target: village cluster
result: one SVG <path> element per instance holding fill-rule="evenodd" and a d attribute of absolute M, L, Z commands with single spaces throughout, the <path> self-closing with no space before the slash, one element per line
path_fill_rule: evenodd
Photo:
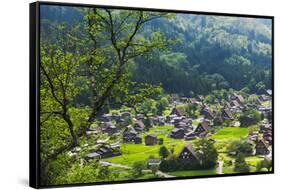
<path fill-rule="evenodd" d="M 159 138 L 156 134 L 150 133 L 150 129 L 165 125 L 174 126 L 167 135 L 170 138 L 185 141 L 181 151 L 177 154 L 179 159 L 189 162 L 198 161 L 198 157 L 191 141 L 198 139 L 206 138 L 215 141 L 211 136 L 217 131 L 214 129 L 231 126 L 241 128 L 251 125 L 253 118 L 245 116 L 242 122 L 236 116 L 242 114 L 248 110 L 254 110 L 260 113 L 262 120 L 257 123 L 255 130 L 250 130 L 246 137 L 248 142 L 253 148 L 252 155 L 259 155 L 271 159 L 272 131 L 272 112 L 271 103 L 271 92 L 269 89 L 266 95 L 258 95 L 256 100 L 253 102 L 246 101 L 250 95 L 242 95 L 238 93 L 234 93 L 228 96 L 228 99 L 222 103 L 212 104 L 207 104 L 204 100 L 204 96 L 197 96 L 193 98 L 180 97 L 175 94 L 170 95 L 171 99 L 170 103 L 167 109 L 170 109 L 169 114 L 152 116 L 148 118 L 142 114 L 133 114 L 127 111 L 116 113 L 107 113 L 100 116 L 96 125 L 90 128 L 87 132 L 87 137 L 97 136 L 103 138 L 97 138 L 93 146 L 86 155 L 85 160 L 101 160 L 112 157 L 119 156 L 123 154 L 120 149 L 120 145 L 125 144 L 142 144 L 146 146 L 152 146 L 161 144 L 165 145 L 165 140 L 163 143 L 163 138 Z M 188 117 L 184 106 L 180 105 L 197 105 L 199 114 L 197 118 Z M 160 158 L 151 158 L 146 161 L 148 165 L 158 165 L 162 162 Z M 72 151 L 71 155 L 79 154 L 79 151 Z M 223 125 L 228 122 L 228 126 Z"/>

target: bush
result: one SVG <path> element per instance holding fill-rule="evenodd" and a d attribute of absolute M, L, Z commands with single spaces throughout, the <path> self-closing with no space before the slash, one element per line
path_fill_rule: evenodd
<path fill-rule="evenodd" d="M 170 154 L 168 150 L 165 146 L 161 146 L 163 147 L 160 147 L 159 151 L 159 155 L 163 158 L 167 158 L 169 155 Z"/>
<path fill-rule="evenodd" d="M 172 159 L 174 160 L 163 160 L 160 165 L 159 168 L 161 171 L 165 172 L 178 171 L 183 170 L 196 169 L 200 169 L 201 167 L 200 163 L 198 162 L 191 163 L 184 160 L 176 159 Z"/>
<path fill-rule="evenodd" d="M 139 162 L 135 162 L 133 165 L 132 170 L 132 175 L 134 178 L 139 177 L 143 175 L 143 171 L 141 171 L 145 169 L 145 163 L 141 161 L 137 161 Z"/>
<path fill-rule="evenodd" d="M 245 126 L 245 127 L 256 124 L 261 121 L 262 118 L 260 113 L 258 111 L 254 110 L 249 110 L 245 112 L 243 113 L 245 114 L 240 115 L 239 120 L 241 124 L 241 126 Z"/>
<path fill-rule="evenodd" d="M 155 177 L 156 175 L 156 174 L 159 168 L 159 166 L 155 165 L 153 165 L 149 168 L 152 170 L 152 173 Z"/>
<path fill-rule="evenodd" d="M 164 139 L 163 138 L 159 138 L 158 141 L 158 145 L 162 145 L 164 141 Z"/>
<path fill-rule="evenodd" d="M 266 168 L 268 172 L 269 171 L 272 169 L 272 161 L 270 159 L 266 159 L 265 157 L 265 159 L 259 162 L 256 167 L 256 171 L 258 172 L 262 170 L 264 168 Z"/>
<path fill-rule="evenodd" d="M 228 153 L 230 154 L 231 152 L 235 152 L 236 154 L 241 153 L 243 153 L 245 155 L 250 155 L 252 152 L 252 147 L 247 141 L 243 140 L 236 140 L 238 141 L 233 141 L 229 144 L 228 149 Z"/>
<path fill-rule="evenodd" d="M 239 153 L 236 158 L 235 161 L 234 171 L 238 172 L 242 172 L 245 173 L 250 171 L 250 168 L 248 164 L 246 163 L 245 158 L 243 154 Z"/>

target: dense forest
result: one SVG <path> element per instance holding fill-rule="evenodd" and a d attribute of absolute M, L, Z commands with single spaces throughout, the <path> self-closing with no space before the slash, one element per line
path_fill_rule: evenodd
<path fill-rule="evenodd" d="M 152 32 L 159 31 L 168 39 L 173 40 L 175 44 L 170 44 L 169 47 L 161 52 L 155 50 L 151 56 L 139 57 L 134 60 L 135 64 L 132 68 L 133 72 L 132 79 L 137 82 L 147 82 L 158 85 L 162 84 L 165 90 L 169 93 L 182 93 L 183 95 L 192 97 L 195 94 L 208 94 L 211 90 L 232 88 L 236 90 L 243 90 L 247 92 L 263 93 L 265 89 L 271 89 L 271 21 L 264 19 L 242 18 L 233 17 L 177 14 L 173 21 L 162 18 L 157 19 L 150 22 L 145 25 L 139 35 L 146 37 Z M 71 25 L 76 22 L 82 22 L 83 18 L 82 14 L 76 8 L 54 7 L 46 7 L 47 11 L 43 11 L 42 16 L 43 21 L 47 23 Z"/>
<path fill-rule="evenodd" d="M 182 131 L 182 136 L 197 129 L 206 112 L 212 116 L 210 124 L 215 127 L 204 135 L 213 135 L 220 130 L 236 130 L 239 138 L 245 137 L 248 133 L 258 129 L 258 124 L 265 118 L 270 121 L 271 102 L 269 96 L 261 97 L 272 88 L 271 20 L 267 19 L 171 13 L 134 10 L 128 10 L 42 5 L 40 9 L 40 144 L 41 171 L 40 176 L 42 185 L 93 182 L 135 179 L 162 177 L 168 175 L 152 169 L 153 175 L 142 173 L 147 170 L 145 164 L 136 161 L 147 161 L 148 157 L 138 160 L 134 155 L 152 147 L 155 152 L 150 156 L 162 159 L 164 171 L 181 168 L 183 162 L 178 162 L 174 149 L 178 152 L 184 143 L 184 136 L 178 139 L 170 135 L 174 130 L 175 123 L 168 118 L 179 114 L 183 122 L 188 123 L 187 131 Z M 217 165 L 218 154 L 216 144 L 204 138 L 198 133 L 194 142 L 198 149 L 200 162 L 196 162 L 196 167 L 187 164 L 184 169 L 212 169 Z M 112 150 L 111 155 L 117 162 L 109 162 L 112 160 L 88 159 L 89 155 L 95 155 L 98 150 L 119 144 L 119 151 Z M 147 146 L 140 142 L 147 137 L 156 139 L 155 135 L 148 134 L 149 130 L 161 133 L 161 145 L 166 145 L 169 149 L 161 147 L 159 152 L 152 146 Z M 126 141 L 127 129 L 136 125 L 147 129 L 136 132 L 139 144 Z M 122 157 L 131 156 L 135 162 L 118 168 L 115 163 L 120 164 L 120 153 Z M 228 114 L 228 121 L 222 121 L 220 114 Z M 177 109 L 178 103 L 184 111 L 181 115 Z M 105 133 L 104 129 L 108 123 L 111 131 Z M 245 126 L 234 128 L 237 122 Z M 238 158 L 245 163 L 244 154 Z M 200 153 L 211 154 L 210 159 Z M 224 110 L 227 103 L 235 105 L 227 106 L 229 110 Z M 174 168 L 170 169 L 170 163 L 175 164 Z M 153 124 L 152 119 L 161 120 Z M 110 120 L 104 117 L 110 114 Z M 234 143 L 234 150 L 239 145 Z M 192 149 L 189 144 L 186 149 Z"/>

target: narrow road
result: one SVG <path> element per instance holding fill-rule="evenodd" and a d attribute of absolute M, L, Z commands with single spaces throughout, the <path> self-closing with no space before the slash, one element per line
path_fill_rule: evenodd
<path fill-rule="evenodd" d="M 156 174 L 164 177 L 165 178 L 172 178 L 177 176 L 173 176 L 163 172 L 159 170 L 156 172 Z"/>
<path fill-rule="evenodd" d="M 132 167 L 126 165 L 118 164 L 110 162 L 104 161 L 105 160 L 100 160 L 99 163 L 105 166 L 113 166 L 121 168 L 130 169 L 132 169 Z"/>
<path fill-rule="evenodd" d="M 218 166 L 216 170 L 217 174 L 223 174 L 223 166 L 224 162 L 222 161 L 218 161 Z"/>
<path fill-rule="evenodd" d="M 107 166 L 113 166 L 126 169 L 132 169 L 132 167 L 125 165 L 114 163 L 102 160 L 101 160 L 98 162 L 102 165 Z M 159 170 L 155 173 L 159 175 L 159 176 L 163 176 L 165 178 L 171 178 L 176 176 L 172 176 L 163 172 Z M 152 170 L 147 169 L 145 170 L 141 170 L 144 172 L 152 172 Z"/>

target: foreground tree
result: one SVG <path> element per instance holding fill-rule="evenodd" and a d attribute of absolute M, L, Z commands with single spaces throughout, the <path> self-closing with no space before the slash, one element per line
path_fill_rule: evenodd
<path fill-rule="evenodd" d="M 169 103 L 169 102 L 167 97 L 162 97 L 159 101 L 158 100 L 156 105 L 157 109 L 157 113 L 158 115 L 162 115 L 164 110 L 168 107 Z"/>
<path fill-rule="evenodd" d="M 196 144 L 197 149 L 196 149 L 198 154 L 197 155 L 199 159 L 201 162 L 202 167 L 207 168 L 211 168 L 215 166 L 217 162 L 218 157 L 218 153 L 215 147 L 213 142 L 207 139 L 203 138 L 204 139 L 200 139 Z"/>
<path fill-rule="evenodd" d="M 193 118 L 193 119 L 197 117 L 197 113 L 199 109 L 198 105 L 194 104 L 188 104 L 185 109 L 186 112 L 189 117 Z"/>
<path fill-rule="evenodd" d="M 148 55 L 151 51 L 164 49 L 167 42 L 164 37 L 159 31 L 155 31 L 146 38 L 139 34 L 143 28 L 144 24 L 152 20 L 165 16 L 167 14 L 159 13 L 151 13 L 140 11 L 115 11 L 108 9 L 94 9 L 87 9 L 86 12 L 85 19 L 87 23 L 86 27 L 90 37 L 90 41 L 88 42 L 92 47 L 93 50 L 88 53 L 85 57 L 87 67 L 86 72 L 92 77 L 91 86 L 92 95 L 91 98 L 91 113 L 89 117 L 89 122 L 93 122 L 97 114 L 108 100 L 113 99 L 121 104 L 120 97 L 126 95 L 143 86 L 138 86 L 130 80 L 130 74 L 129 69 L 132 65 L 135 57 Z M 97 59 L 97 54 L 101 56 L 104 55 L 107 57 Z"/>
<path fill-rule="evenodd" d="M 46 24 L 42 29 L 42 35 L 40 51 L 41 55 L 41 62 L 40 66 L 41 76 L 41 129 L 42 135 L 41 139 L 42 151 L 41 155 L 43 168 L 48 168 L 50 163 L 68 150 L 70 150 L 79 144 L 79 139 L 84 137 L 86 131 L 94 121 L 98 113 L 111 104 L 121 103 L 130 101 L 122 101 L 122 98 L 129 94 L 133 97 L 139 90 L 144 89 L 143 98 L 150 96 L 155 90 L 148 91 L 154 88 L 152 84 L 148 89 L 146 84 L 137 84 L 131 81 L 131 68 L 134 63 L 134 58 L 141 56 L 148 56 L 150 52 L 164 49 L 168 43 L 163 34 L 158 31 L 153 32 L 149 35 L 140 35 L 145 24 L 155 19 L 168 16 L 163 13 L 151 13 L 140 11 L 119 11 L 107 9 L 90 9 L 88 8 L 81 11 L 84 16 L 85 21 L 84 26 L 77 24 L 64 24 L 60 25 L 52 24 L 49 29 Z M 49 176 L 48 169 L 42 169 L 43 176 Z"/>

